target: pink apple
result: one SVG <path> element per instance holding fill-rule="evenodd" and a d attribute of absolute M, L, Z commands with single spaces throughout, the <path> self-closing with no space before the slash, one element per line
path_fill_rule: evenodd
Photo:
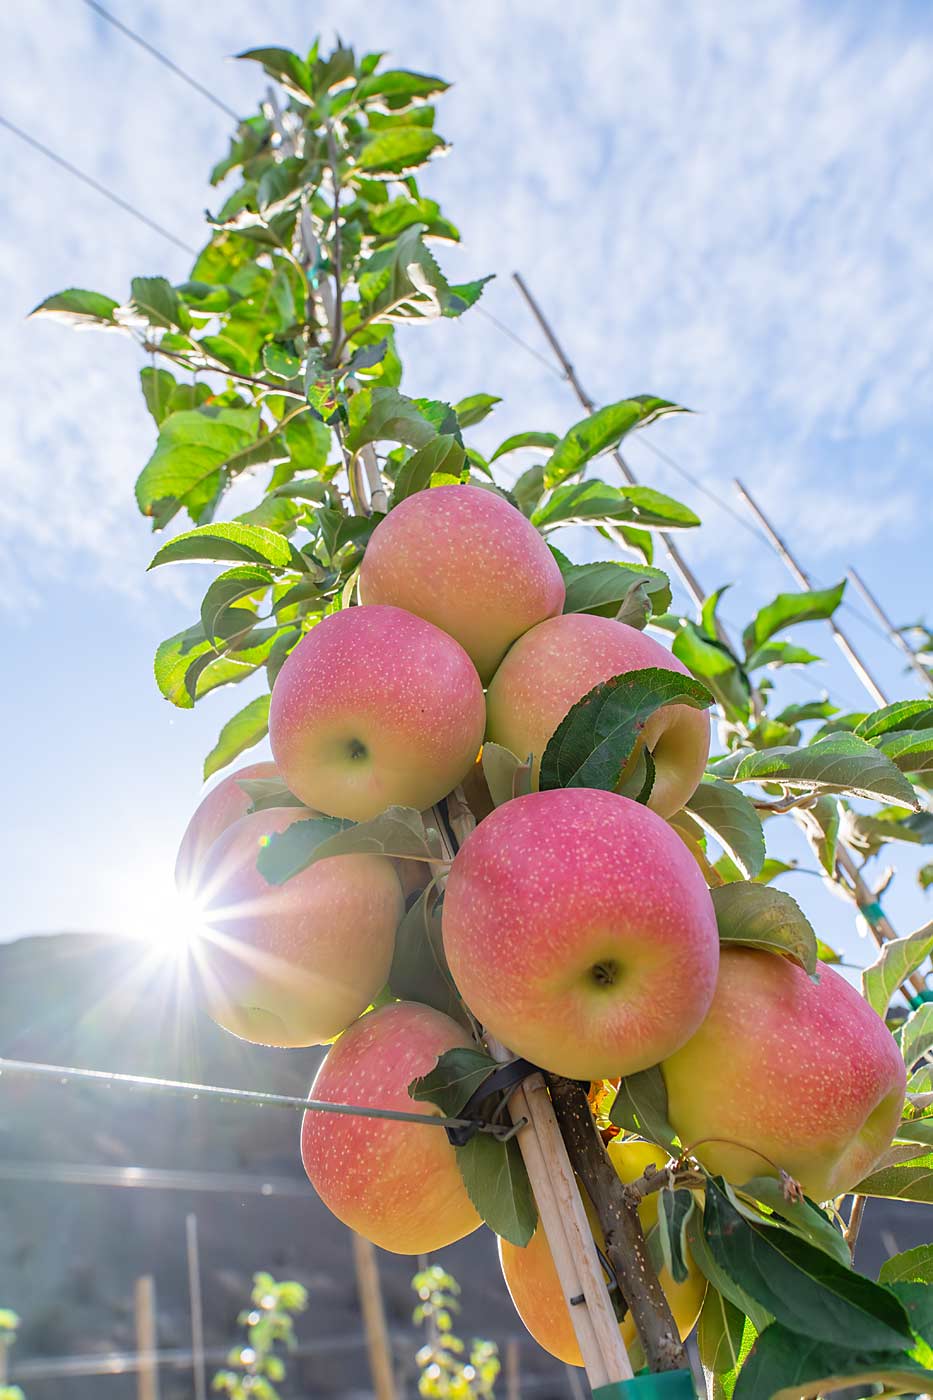
<path fill-rule="evenodd" d="M 308 1111 L 302 1118 L 301 1158 L 310 1181 L 328 1208 L 347 1226 L 384 1249 L 403 1254 L 431 1253 L 474 1231 L 481 1222 L 463 1186 L 454 1151 L 441 1127 Z M 339 1038 L 322 1063 L 310 1091 L 310 1098 L 438 1116 L 439 1110 L 431 1104 L 413 1100 L 408 1091 L 411 1081 L 433 1069 L 439 1056 L 449 1050 L 473 1045 L 466 1031 L 442 1013 L 421 1004 L 398 1001 L 367 1014 Z"/>
<path fill-rule="evenodd" d="M 896 1044 L 880 1017 L 842 976 L 821 963 L 816 986 L 799 966 L 780 956 L 751 948 L 723 947 L 717 988 L 708 1016 L 694 1036 L 662 1065 L 668 1092 L 670 1121 L 683 1142 L 709 1170 L 737 1183 L 784 1168 L 815 1199 L 824 1200 L 849 1190 L 870 1172 L 889 1145 L 900 1119 L 905 1089 L 905 1066 Z"/>
<path fill-rule="evenodd" d="M 534 753 L 536 778 L 547 742 L 572 706 L 596 685 L 617 675 L 644 668 L 662 668 L 687 675 L 687 670 L 665 647 L 639 630 L 616 620 L 588 614 L 572 613 L 550 619 L 531 629 L 510 649 L 489 685 L 487 699 L 487 738 L 523 758 Z M 648 806 L 666 818 L 683 806 L 701 781 L 709 751 L 709 720 L 706 712 L 683 705 L 667 705 L 650 717 L 644 728 L 644 740 L 654 759 L 656 775 Z"/>
<path fill-rule="evenodd" d="M 360 821 L 373 817 L 390 805 L 427 809 L 451 791 L 471 769 L 482 741 L 485 713 L 482 685 L 470 658 L 453 638 L 419 617 L 393 606 L 353 607 L 327 617 L 302 639 L 285 663 L 275 682 L 269 717 L 270 740 L 276 764 L 289 788 L 310 806 L 334 816 Z"/>
<path fill-rule="evenodd" d="M 453 861 L 443 907 L 443 941 L 454 980 L 475 1017 L 512 1051 L 556 1073 L 579 1079 L 613 1078 L 650 1067 L 684 1043 L 700 1025 L 713 995 L 720 946 L 711 897 L 695 862 L 669 825 L 643 805 L 609 792 L 578 788 L 535 793 L 506 802 L 476 828 Z"/>
<path fill-rule="evenodd" d="M 560 569 L 540 534 L 512 504 L 491 491 L 471 485 L 445 485 L 416 493 L 402 501 L 376 528 L 367 547 L 360 573 L 360 596 L 363 603 L 388 604 L 414 612 L 455 637 L 470 655 L 484 683 L 489 680 L 509 646 L 530 627 L 562 611 L 565 589 Z"/>
<path fill-rule="evenodd" d="M 192 893 L 196 885 L 197 872 L 210 847 L 225 830 L 249 811 L 252 801 L 240 784 L 241 779 L 275 778 L 277 774 L 274 763 L 267 761 L 246 766 L 227 776 L 209 791 L 196 809 L 186 829 L 179 848 L 175 869 L 175 882 L 180 891 Z"/>
<path fill-rule="evenodd" d="M 395 933 L 403 911 L 402 892 L 390 860 L 370 853 L 338 856 L 314 864 L 280 886 L 268 884 L 257 868 L 257 857 L 271 836 L 310 816 L 302 809 L 282 808 L 247 815 L 226 830 L 212 846 L 201 868 L 200 893 L 206 930 L 193 951 L 207 1007 L 214 1020 L 238 1036 L 256 1043 L 289 1047 L 322 1043 L 342 1031 L 366 1009 L 385 985 L 394 950 Z"/>

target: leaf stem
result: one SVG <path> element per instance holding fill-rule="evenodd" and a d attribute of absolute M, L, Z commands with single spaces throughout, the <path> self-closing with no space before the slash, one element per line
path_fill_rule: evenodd
<path fill-rule="evenodd" d="M 854 1194 L 848 1222 L 843 1233 L 853 1259 L 867 1201 L 867 1196 Z"/>
<path fill-rule="evenodd" d="M 343 344 L 342 319 L 342 247 L 340 223 L 340 202 L 341 184 L 339 172 L 339 159 L 332 121 L 327 120 L 326 131 L 329 161 L 331 166 L 334 189 L 332 255 L 335 289 L 335 305 L 330 358 L 330 367 L 336 367 Z"/>

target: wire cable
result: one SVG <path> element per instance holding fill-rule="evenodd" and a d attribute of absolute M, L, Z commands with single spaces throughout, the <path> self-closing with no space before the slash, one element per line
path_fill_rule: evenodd
<path fill-rule="evenodd" d="M 181 239 L 95 179 L 75 166 L 56 152 L 0 114 L 0 125 L 7 129 L 28 145 L 42 153 L 46 157 L 117 206 L 183 250 L 195 255 L 198 250 Z"/>
<path fill-rule="evenodd" d="M 84 0 L 85 4 L 102 18 L 116 28 L 132 41 L 137 44 L 215 106 L 238 123 L 241 121 L 239 114 L 198 81 L 145 39 L 108 11 L 96 0 Z"/>

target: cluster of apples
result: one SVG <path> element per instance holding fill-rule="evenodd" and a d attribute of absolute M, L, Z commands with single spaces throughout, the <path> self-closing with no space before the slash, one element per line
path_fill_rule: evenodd
<path fill-rule="evenodd" d="M 423 866 L 381 855 L 355 854 L 320 860 L 281 886 L 269 886 L 257 869 L 257 853 L 270 836 L 315 813 L 364 822 L 394 804 L 425 811 L 476 774 L 484 737 L 536 762 L 570 707 L 601 681 L 644 667 L 685 668 L 655 640 L 614 618 L 563 612 L 566 588 L 556 560 L 532 524 L 503 497 L 479 487 L 453 484 L 424 491 L 402 501 L 374 530 L 359 573 L 359 604 L 326 617 L 293 650 L 274 683 L 269 726 L 274 763 L 253 765 L 219 783 L 194 814 L 179 851 L 178 879 L 199 894 L 209 932 L 198 951 L 208 1008 L 220 1025 L 258 1044 L 300 1046 L 333 1041 L 311 1089 L 315 1099 L 431 1114 L 438 1110 L 412 1100 L 407 1088 L 448 1050 L 473 1043 L 463 1026 L 429 1006 L 397 1000 L 368 1011 L 385 986 L 406 901 L 427 879 Z M 643 732 L 657 775 L 647 804 L 586 787 L 534 792 L 477 812 L 482 818 L 449 869 L 442 919 L 445 954 L 462 1000 L 489 1035 L 548 1071 L 582 1080 L 616 1079 L 659 1064 L 666 1080 L 671 1124 L 704 1165 L 738 1183 L 783 1167 L 820 1201 L 848 1189 L 875 1164 L 897 1128 L 904 1091 L 904 1063 L 883 1022 L 845 980 L 824 966 L 816 983 L 787 958 L 748 948 L 720 948 L 712 900 L 698 865 L 667 819 L 681 809 L 701 780 L 709 750 L 709 718 L 689 706 L 669 705 L 652 716 Z M 303 1120 L 301 1147 L 306 1172 L 326 1205 L 346 1224 L 388 1250 L 424 1254 L 460 1238 L 481 1224 L 444 1132 L 410 1123 L 316 1113 Z M 546 1240 L 540 1230 L 524 1250 L 502 1243 L 502 1268 L 519 1313 L 537 1339 L 568 1361 L 580 1362 Z M 241 779 L 274 776 L 304 804 L 253 812 Z M 634 1180 L 649 1160 L 665 1160 L 652 1146 L 621 1137 L 611 1148 L 620 1175 Z M 683 1334 L 695 1323 L 705 1284 L 693 1274 L 689 1286 L 665 1279 Z"/>

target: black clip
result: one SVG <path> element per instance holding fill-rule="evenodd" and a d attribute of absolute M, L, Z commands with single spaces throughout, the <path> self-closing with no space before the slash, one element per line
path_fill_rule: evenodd
<path fill-rule="evenodd" d="M 529 1076 L 540 1071 L 539 1067 L 522 1058 L 517 1058 L 494 1068 L 469 1098 L 457 1117 L 468 1121 L 446 1128 L 448 1139 L 454 1147 L 463 1147 L 481 1130 L 488 1131 L 501 1140 L 508 1140 L 517 1130 L 516 1126 L 499 1121 L 499 1115 L 512 1091 Z M 502 1096 L 491 1118 L 478 1116 L 479 1107 L 494 1093 Z"/>

